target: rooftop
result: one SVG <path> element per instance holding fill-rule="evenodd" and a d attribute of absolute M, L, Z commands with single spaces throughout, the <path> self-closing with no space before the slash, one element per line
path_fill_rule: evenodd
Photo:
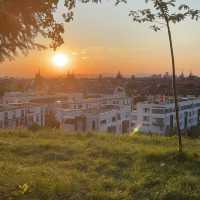
<path fill-rule="evenodd" d="M 11 104 L 0 104 L 0 112 L 3 112 L 12 110 L 21 109 L 25 107 L 38 107 L 39 105 L 40 104 L 30 103 L 13 103 Z"/>
<path fill-rule="evenodd" d="M 163 106 L 170 104 L 173 104 L 174 102 L 174 97 L 170 96 L 170 97 L 161 96 L 159 97 L 149 97 L 148 100 L 142 102 L 138 102 L 138 103 L 149 104 L 154 104 L 158 105 Z M 188 97 L 178 97 L 178 101 L 179 103 L 182 102 L 187 102 L 191 101 L 200 100 L 200 97 L 190 96 L 186 96 Z"/>

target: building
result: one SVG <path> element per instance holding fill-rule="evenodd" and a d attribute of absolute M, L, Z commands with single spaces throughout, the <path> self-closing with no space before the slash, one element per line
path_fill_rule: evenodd
<path fill-rule="evenodd" d="M 40 126 L 44 126 L 45 120 L 44 108 L 42 106 L 34 104 L 26 103 L 20 103 L 22 104 L 17 103 L 19 104 L 14 104 L 0 105 L 0 128 L 22 128 L 29 127 L 34 124 L 36 124 Z"/>
<path fill-rule="evenodd" d="M 72 99 L 67 102 L 58 108 L 56 112 L 56 119 L 60 122 L 61 126 L 66 132 L 75 131 L 84 132 L 88 131 L 97 132 L 101 132 L 126 133 L 130 131 L 130 118 L 132 106 L 132 99 L 126 96 L 124 89 L 119 87 L 114 90 L 113 94 L 96 94 L 84 96 L 78 99 Z"/>
<path fill-rule="evenodd" d="M 46 124 L 45 118 L 50 114 L 55 117 L 55 119 L 66 132 L 74 131 L 83 132 L 93 131 L 94 132 L 102 132 L 125 133 L 130 132 L 130 119 L 132 107 L 132 98 L 126 96 L 124 88 L 118 87 L 110 94 L 100 94 L 66 93 L 39 95 L 35 93 L 11 92 L 7 93 L 3 96 L 2 115 L 2 128 L 27 127 L 34 123 L 42 126 Z"/>
<path fill-rule="evenodd" d="M 131 110 L 132 104 L 132 98 L 128 97 L 127 96 L 125 92 L 124 88 L 118 87 L 114 90 L 114 92 L 110 94 L 93 94 L 81 95 L 77 95 L 71 94 L 70 96 L 74 98 L 68 98 L 68 100 L 66 101 L 60 101 L 60 107 L 67 109 L 79 109 L 81 110 L 86 109 L 97 108 L 99 109 L 103 106 L 107 106 L 111 105 L 116 106 L 116 105 L 120 107 L 121 108 L 126 108 L 127 110 Z"/>
<path fill-rule="evenodd" d="M 60 119 L 61 123 L 61 128 L 62 128 L 67 132 L 101 132 L 120 133 L 128 133 L 130 130 L 130 116 L 131 112 L 129 110 L 129 112 L 125 109 L 120 109 L 120 107 L 116 106 L 106 106 L 99 108 L 94 108 L 83 110 L 62 110 L 62 114 Z"/>
<path fill-rule="evenodd" d="M 42 77 L 40 70 L 39 68 L 38 73 L 35 74 L 34 83 L 34 87 L 35 91 L 37 94 L 41 94 L 41 95 L 46 93 L 47 89 L 47 84 L 46 86 L 44 77 Z"/>
<path fill-rule="evenodd" d="M 28 102 L 29 101 L 36 96 L 35 95 L 34 93 L 18 92 L 7 92 L 3 95 L 2 99 L 2 103 L 5 104 L 20 103 Z"/>
<path fill-rule="evenodd" d="M 157 133 L 164 134 L 169 133 L 176 128 L 176 120 L 174 104 L 173 100 L 161 98 L 162 99 L 156 100 L 152 100 L 144 102 L 140 102 L 136 104 L 131 114 L 131 124 L 132 130 L 140 130 L 141 132 L 150 133 Z M 188 98 L 179 98 L 179 108 L 180 126 L 181 130 L 187 130 L 191 128 L 192 127 L 197 126 L 200 122 L 200 98 L 190 97 L 186 97 Z"/>

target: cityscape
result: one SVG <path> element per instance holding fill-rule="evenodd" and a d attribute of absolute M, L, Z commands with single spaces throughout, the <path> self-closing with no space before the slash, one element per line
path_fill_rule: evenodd
<path fill-rule="evenodd" d="M 193 0 L 49 0 L 0 0 L 0 200 L 200 200 L 200 59 L 199 55 L 200 37 L 200 1 Z"/>
<path fill-rule="evenodd" d="M 167 73 L 160 75 L 154 75 L 147 77 L 124 77 L 119 71 L 114 77 L 104 77 L 101 75 L 91 78 L 79 78 L 71 72 L 67 72 L 65 77 L 54 79 L 45 79 L 39 69 L 33 79 L 25 79 L 1 78 L 1 86 L 3 94 L 1 98 L 1 113 L 0 128 L 31 128 L 32 126 L 58 128 L 68 132 L 104 132 L 120 134 L 126 133 L 143 132 L 149 134 L 153 133 L 164 134 L 172 134 L 176 126 L 176 122 L 174 106 L 173 93 L 171 83 L 171 76 Z M 199 96 L 200 90 L 197 85 L 200 83 L 200 78 L 191 73 L 186 78 L 183 73 L 177 78 L 180 105 L 180 124 L 183 131 L 186 135 L 188 130 L 199 125 L 200 121 L 200 100 Z M 12 90 L 14 84 L 16 89 Z"/>

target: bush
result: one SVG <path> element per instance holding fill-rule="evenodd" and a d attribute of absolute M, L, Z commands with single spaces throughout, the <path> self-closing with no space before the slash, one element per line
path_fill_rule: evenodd
<path fill-rule="evenodd" d="M 45 127 L 50 128 L 59 128 L 60 126 L 60 124 L 57 120 L 54 113 L 52 112 L 48 112 L 47 114 L 46 112 L 45 121 Z"/>
<path fill-rule="evenodd" d="M 40 127 L 37 123 L 33 123 L 28 129 L 33 132 L 35 132 L 41 129 L 41 125 Z"/>
<path fill-rule="evenodd" d="M 189 131 L 188 129 L 187 135 L 192 138 L 196 138 L 200 137 L 200 127 L 198 126 L 194 127 L 192 127 Z"/>

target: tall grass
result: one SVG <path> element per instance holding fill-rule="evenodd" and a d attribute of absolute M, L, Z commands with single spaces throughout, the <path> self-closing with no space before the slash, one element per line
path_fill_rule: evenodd
<path fill-rule="evenodd" d="M 116 136 L 100 133 L 96 135 L 88 134 L 66 134 L 58 130 L 42 130 L 38 132 L 31 132 L 27 130 L 0 130 L 0 199 L 17 199 L 24 200 L 35 199 L 44 200 L 48 199 L 53 200 L 122 200 L 122 199 L 129 200 L 153 200 L 157 199 L 162 200 L 200 200 L 200 140 L 191 140 L 186 138 L 183 140 L 185 147 L 188 151 L 181 156 L 176 154 L 177 150 L 176 138 L 154 136 L 150 137 L 140 135 L 128 136 Z"/>

